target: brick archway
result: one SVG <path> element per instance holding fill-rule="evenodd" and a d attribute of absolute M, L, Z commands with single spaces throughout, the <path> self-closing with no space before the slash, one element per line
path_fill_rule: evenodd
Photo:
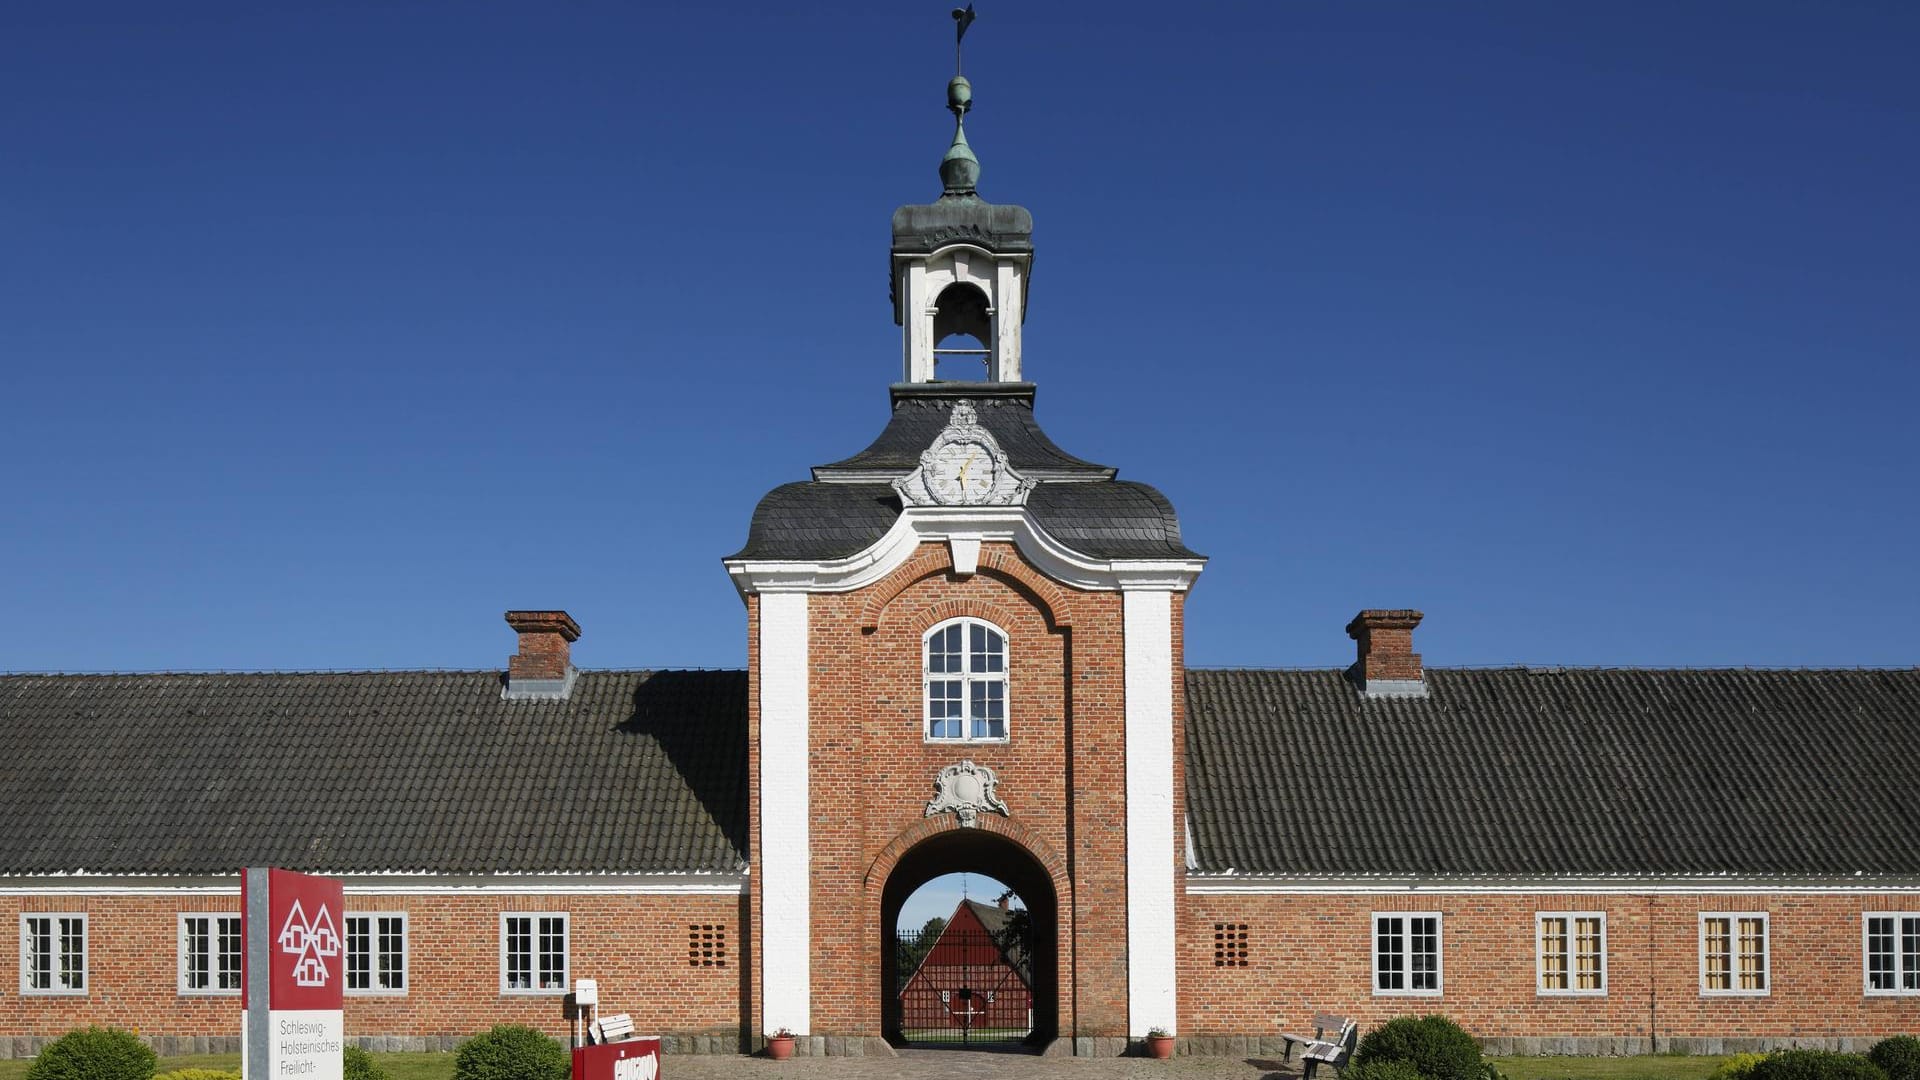
<path fill-rule="evenodd" d="M 1028 565 L 1010 544 L 994 543 L 982 546 L 976 573 L 1000 580 L 1027 598 L 1047 621 L 1049 629 L 1058 630 L 1071 627 L 1073 620 L 1072 604 L 1067 593 Z M 859 624 L 864 633 L 875 631 L 888 606 L 919 580 L 952 570 L 951 553 L 945 544 L 923 543 L 915 555 L 880 582 L 873 586 L 861 609 Z"/>
<path fill-rule="evenodd" d="M 1064 897 L 1070 889 L 1066 859 L 1040 836 L 1011 818 L 989 813 L 977 818 L 975 826 L 963 826 L 954 814 L 942 814 L 925 818 L 899 833 L 876 857 L 866 873 L 865 885 L 870 889 L 883 885 L 906 853 L 932 837 L 955 830 L 972 829 L 1000 836 L 1021 849 L 1047 872 L 1057 896 Z"/>
<path fill-rule="evenodd" d="M 1058 1036 L 1067 1009 L 1060 972 L 1070 969 L 1072 944 L 1060 914 L 1072 906 L 1065 860 L 1047 843 L 1014 820 L 984 814 L 974 827 L 961 826 L 955 816 L 943 814 L 903 830 L 871 863 L 865 880 L 869 890 L 877 890 L 881 963 L 877 988 L 883 1034 L 897 1045 L 908 1042 L 907 1010 L 902 1000 L 920 980 L 910 959 L 903 961 L 894 946 L 895 928 L 906 900 L 923 885 L 937 877 L 957 872 L 976 873 L 1004 882 L 1023 903 L 1027 925 L 1023 938 L 1027 1002 L 1031 1018 L 1027 1044 L 1038 1050 Z"/>

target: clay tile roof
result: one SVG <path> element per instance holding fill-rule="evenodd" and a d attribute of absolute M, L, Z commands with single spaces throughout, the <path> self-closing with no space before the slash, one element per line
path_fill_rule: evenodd
<path fill-rule="evenodd" d="M 1295 875 L 1693 876 L 1700 875 L 1920 878 L 1920 800 L 1914 797 L 1914 766 L 1920 759 L 1920 670 L 1428 669 L 1426 698 L 1362 699 L 1341 671 L 1190 671 L 1187 676 L 1188 792 L 1195 853 L 1201 872 Z"/>
<path fill-rule="evenodd" d="M 429 672 L 0 676 L 0 728 L 9 735 L 0 780 L 10 812 L 0 816 L 0 873 L 217 874 L 263 864 L 326 872 L 739 872 L 745 866 L 745 673 L 736 671 L 581 672 L 569 701 L 503 702 L 498 672 Z"/>

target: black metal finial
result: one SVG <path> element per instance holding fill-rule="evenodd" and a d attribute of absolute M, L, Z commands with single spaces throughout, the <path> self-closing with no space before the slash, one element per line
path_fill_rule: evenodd
<path fill-rule="evenodd" d="M 960 8 L 953 9 L 952 16 L 956 23 L 956 76 L 963 74 L 962 51 L 962 43 L 965 33 L 976 17 L 971 1 L 964 9 Z"/>

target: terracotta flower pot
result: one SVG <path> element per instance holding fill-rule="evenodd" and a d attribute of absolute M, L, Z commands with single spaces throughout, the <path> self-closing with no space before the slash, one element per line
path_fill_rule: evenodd
<path fill-rule="evenodd" d="M 795 1037 L 790 1035 L 786 1036 L 775 1035 L 767 1037 L 767 1052 L 769 1057 L 775 1060 L 787 1060 L 793 1056 Z"/>
<path fill-rule="evenodd" d="M 1173 1053 L 1176 1037 L 1169 1035 L 1147 1036 L 1147 1048 L 1151 1057 L 1162 1060 L 1169 1059 Z"/>

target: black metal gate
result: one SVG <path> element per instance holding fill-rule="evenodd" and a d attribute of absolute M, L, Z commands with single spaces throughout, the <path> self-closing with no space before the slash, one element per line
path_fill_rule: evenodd
<path fill-rule="evenodd" d="M 1001 924 L 990 930 L 981 925 L 930 925 L 920 932 L 896 935 L 894 946 L 899 1037 L 910 1046 L 1019 1044 L 1032 1033 L 1033 1011 L 1030 928 L 1025 918 L 994 920 Z"/>

